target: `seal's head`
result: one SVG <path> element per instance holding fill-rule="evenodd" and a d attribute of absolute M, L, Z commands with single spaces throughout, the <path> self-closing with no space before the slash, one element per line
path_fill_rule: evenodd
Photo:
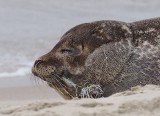
<path fill-rule="evenodd" d="M 50 52 L 43 56 L 38 59 L 35 63 L 32 69 L 32 71 L 34 75 L 39 77 L 45 81 L 47 81 L 49 85 L 57 90 L 65 98 L 70 99 L 74 97 L 76 97 L 76 86 L 81 85 L 82 81 L 85 81 L 85 79 L 82 80 L 82 76 L 85 69 L 84 65 L 87 57 L 95 48 L 100 42 L 97 40 L 92 43 L 90 35 L 92 34 L 91 29 L 92 28 L 94 28 L 94 25 L 84 24 L 77 26 L 72 29 L 63 35 L 61 39 L 57 44 Z M 90 40 L 87 39 L 90 38 Z"/>
<path fill-rule="evenodd" d="M 123 37 L 112 37 L 112 30 L 114 30 L 114 36 L 117 34 L 123 34 L 125 37 L 126 30 L 122 30 L 121 28 L 121 24 L 113 22 L 115 23 L 115 27 L 109 25 L 112 25 L 112 22 L 108 21 L 100 21 L 98 22 L 81 24 L 73 28 L 64 34 L 60 40 L 50 52 L 44 55 L 37 60 L 34 65 L 32 69 L 32 71 L 34 75 L 39 77 L 45 81 L 52 87 L 56 89 L 63 97 L 67 99 L 71 99 L 79 95 L 76 94 L 80 93 L 78 87 L 83 87 L 86 83 L 90 81 L 86 76 L 85 76 L 87 72 L 84 70 L 86 70 L 85 63 L 88 56 L 93 53 L 94 50 L 99 47 L 105 43 L 108 43 L 113 41 L 117 41 Z"/>

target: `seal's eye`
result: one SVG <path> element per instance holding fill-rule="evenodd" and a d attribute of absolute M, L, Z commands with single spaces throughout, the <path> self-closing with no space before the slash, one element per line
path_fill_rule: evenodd
<path fill-rule="evenodd" d="M 72 52 L 72 50 L 71 49 L 63 48 L 65 49 L 61 49 L 61 53 L 66 54 L 64 53 L 71 54 Z"/>
<path fill-rule="evenodd" d="M 61 49 L 61 53 L 67 55 L 73 55 L 74 56 L 79 55 L 80 51 L 79 49 L 75 48 L 63 48 L 65 49 Z"/>

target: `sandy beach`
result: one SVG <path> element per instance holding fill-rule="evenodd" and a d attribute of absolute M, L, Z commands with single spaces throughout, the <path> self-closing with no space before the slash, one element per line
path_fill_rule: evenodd
<path fill-rule="evenodd" d="M 15 97 L 10 100 L 7 97 L 8 94 L 4 94 L 3 98 L 0 98 L 2 100 L 0 103 L 0 116 L 138 116 L 159 116 L 160 112 L 160 87 L 158 86 L 148 85 L 144 87 L 142 87 L 138 86 L 133 88 L 130 90 L 123 92 L 115 94 L 107 98 L 93 99 L 85 99 L 77 100 L 79 99 L 71 100 L 67 101 L 62 99 L 57 96 L 57 98 L 55 99 L 50 99 L 53 97 L 55 98 L 55 95 L 50 95 L 46 90 L 48 89 L 44 89 L 40 91 L 39 90 L 35 90 L 35 88 L 28 88 L 14 89 L 12 90 L 16 90 L 14 94 L 18 93 L 17 94 L 17 100 Z M 21 90 L 22 93 L 29 92 L 27 93 L 31 94 L 29 98 L 26 98 L 26 94 L 24 94 L 20 97 L 18 97 Z M 48 97 L 39 96 L 42 91 L 46 91 L 43 93 L 47 94 Z M 11 91 L 9 95 L 13 94 Z M 6 96 L 6 99 L 4 98 Z"/>

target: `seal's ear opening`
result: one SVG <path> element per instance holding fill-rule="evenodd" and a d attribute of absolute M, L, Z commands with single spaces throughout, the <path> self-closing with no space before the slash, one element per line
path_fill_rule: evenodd
<path fill-rule="evenodd" d="M 76 56 L 80 55 L 81 52 L 80 51 L 78 48 L 63 48 L 62 50 L 61 48 L 61 53 L 67 55 Z"/>

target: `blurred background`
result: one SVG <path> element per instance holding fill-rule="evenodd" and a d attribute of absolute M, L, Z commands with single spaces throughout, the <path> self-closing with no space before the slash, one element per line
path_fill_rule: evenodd
<path fill-rule="evenodd" d="M 120 21 L 131 22 L 135 21 L 149 18 L 160 17 L 160 0 L 0 0 L 0 93 L 1 91 L 0 99 L 3 93 L 5 99 L 7 94 L 9 97 L 16 95 L 14 91 L 19 91 L 20 95 L 27 92 L 26 87 L 38 86 L 40 93 L 46 93 L 42 97 L 50 96 L 47 94 L 51 93 L 49 89 L 40 88 L 41 84 L 37 84 L 38 82 L 35 78 L 31 73 L 31 68 L 35 60 L 40 56 L 50 51 L 53 47 L 59 40 L 62 35 L 69 29 L 76 25 L 82 23 L 95 21 L 100 20 L 116 20 Z M 23 88 L 21 91 L 16 88 Z M 34 93 L 31 90 L 30 93 Z"/>

